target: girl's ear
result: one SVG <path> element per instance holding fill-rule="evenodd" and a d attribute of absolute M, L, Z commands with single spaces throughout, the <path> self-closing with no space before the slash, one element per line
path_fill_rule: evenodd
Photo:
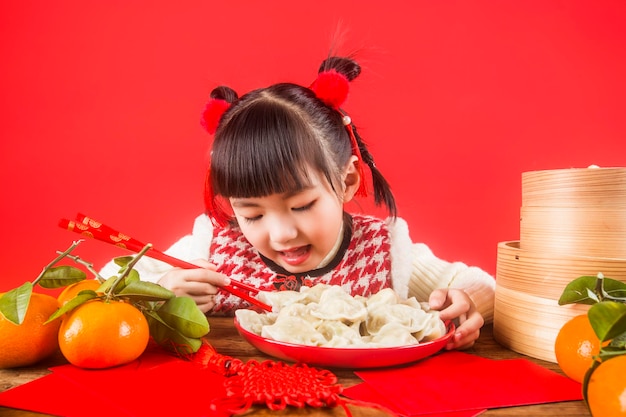
<path fill-rule="evenodd" d="M 352 155 L 347 165 L 343 175 L 344 186 L 343 199 L 344 204 L 351 201 L 359 187 L 361 181 L 363 180 L 360 175 L 360 171 L 356 165 L 360 163 L 356 155 Z"/>

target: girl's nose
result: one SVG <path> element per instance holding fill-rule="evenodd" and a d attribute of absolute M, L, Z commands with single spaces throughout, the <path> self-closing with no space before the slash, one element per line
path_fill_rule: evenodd
<path fill-rule="evenodd" d="M 278 243 L 284 243 L 288 242 L 293 239 L 297 236 L 297 229 L 294 223 L 288 219 L 282 218 L 277 218 L 272 221 L 270 227 L 269 234 L 271 241 Z"/>

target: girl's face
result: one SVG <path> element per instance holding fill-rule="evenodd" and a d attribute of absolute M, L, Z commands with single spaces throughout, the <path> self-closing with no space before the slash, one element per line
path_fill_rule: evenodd
<path fill-rule="evenodd" d="M 333 191 L 327 181 L 309 169 L 311 186 L 295 193 L 276 194 L 255 198 L 231 198 L 230 202 L 239 226 L 247 240 L 264 256 L 290 272 L 299 273 L 316 269 L 335 245 L 340 236 L 343 219 L 343 203 L 352 197 L 351 186 L 345 187 L 343 198 Z"/>

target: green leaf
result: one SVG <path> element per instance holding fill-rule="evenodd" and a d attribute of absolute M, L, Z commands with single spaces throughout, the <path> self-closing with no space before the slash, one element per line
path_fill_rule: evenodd
<path fill-rule="evenodd" d="M 26 282 L 20 286 L 5 293 L 0 299 L 0 313 L 9 321 L 17 325 L 22 324 L 27 311 L 31 296 L 33 287 L 31 282 Z"/>
<path fill-rule="evenodd" d="M 128 274 L 124 279 L 125 286 L 131 284 L 129 283 L 140 281 L 140 277 L 138 271 L 134 270 L 136 269 L 131 269 Z"/>
<path fill-rule="evenodd" d="M 98 290 L 100 292 L 107 292 L 112 285 L 114 284 L 118 277 L 119 276 L 112 276 L 107 279 L 106 279 L 104 283 L 102 283 Z"/>
<path fill-rule="evenodd" d="M 598 298 L 594 296 L 595 292 L 597 277 L 593 276 L 582 276 L 570 282 L 565 288 L 558 302 L 559 305 L 574 304 L 572 303 L 583 304 L 595 304 Z"/>
<path fill-rule="evenodd" d="M 174 328 L 187 337 L 198 338 L 205 336 L 209 331 L 209 324 L 207 318 L 199 309 L 193 299 L 186 297 L 176 297 L 169 300 L 165 303 L 157 310 L 157 314 L 162 318 L 165 323 Z"/>
<path fill-rule="evenodd" d="M 604 277 L 602 280 L 602 289 L 598 292 L 598 278 L 594 276 L 582 276 L 568 283 L 559 300 L 559 305 L 572 304 L 572 303 L 592 305 L 606 298 L 610 300 L 626 302 L 626 283 L 613 279 Z"/>
<path fill-rule="evenodd" d="M 126 267 L 134 258 L 134 256 L 124 256 L 122 257 L 117 257 L 113 259 L 114 263 L 119 266 L 122 267 Z"/>
<path fill-rule="evenodd" d="M 120 291 L 116 292 L 117 295 L 123 296 L 133 300 L 158 301 L 168 300 L 176 296 L 173 292 L 157 284 L 143 281 L 132 281 Z"/>
<path fill-rule="evenodd" d="M 82 290 L 73 298 L 66 303 L 51 315 L 48 319 L 45 324 L 46 324 L 60 317 L 66 313 L 81 305 L 90 300 L 94 299 L 99 298 L 98 294 L 92 290 Z"/>
<path fill-rule="evenodd" d="M 609 345 L 609 347 L 613 348 L 622 349 L 626 354 L 626 332 L 625 332 L 620 335 L 617 336 L 612 339 Z"/>
<path fill-rule="evenodd" d="M 157 343 L 164 348 L 180 355 L 187 355 L 198 351 L 198 350 L 202 344 L 202 340 L 185 336 L 178 331 L 167 324 L 154 312 L 148 311 L 143 313 L 147 317 L 149 324 L 150 334 L 155 341 Z"/>
<path fill-rule="evenodd" d="M 626 304 L 613 301 L 603 301 L 592 306 L 588 311 L 588 315 L 591 325 L 599 339 L 603 342 L 609 340 L 626 332 Z"/>
<path fill-rule="evenodd" d="M 609 278 L 604 278 L 603 288 L 605 292 L 605 297 L 606 297 L 614 301 L 626 302 L 626 282 L 621 281 Z"/>
<path fill-rule="evenodd" d="M 56 267 L 51 267 L 44 272 L 38 283 L 41 287 L 50 289 L 64 287 L 83 280 L 86 278 L 86 273 L 78 268 L 71 266 L 60 266 Z"/>

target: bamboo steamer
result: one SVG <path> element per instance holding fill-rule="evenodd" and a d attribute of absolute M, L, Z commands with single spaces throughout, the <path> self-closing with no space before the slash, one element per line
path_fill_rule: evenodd
<path fill-rule="evenodd" d="M 587 168 L 576 168 L 522 172 L 522 206 L 529 207 L 533 206 L 544 207 L 590 207 L 594 208 L 603 207 L 626 207 L 626 168 L 619 167 L 615 168 L 599 168 L 594 166 Z"/>
<path fill-rule="evenodd" d="M 508 242 L 500 242 L 498 246 L 496 272 L 497 284 L 502 287 L 534 296 L 554 300 L 558 300 L 566 286 L 574 279 L 584 275 L 594 276 L 601 272 L 607 277 L 620 280 L 626 282 L 626 259 L 614 258 L 588 257 L 569 255 L 561 255 L 557 256 L 545 251 L 539 252 L 520 249 L 520 241 L 510 241 Z"/>
<path fill-rule="evenodd" d="M 551 362 L 556 363 L 556 359 L 554 351 L 554 343 L 560 329 L 571 318 L 581 314 L 585 314 L 589 307 L 585 305 L 573 305 L 559 306 L 556 300 L 530 295 L 520 291 L 513 290 L 497 285 L 494 309 L 494 337 L 497 342 L 510 349 L 529 356 Z"/>
<path fill-rule="evenodd" d="M 576 305 L 558 306 L 558 300 L 567 284 L 580 276 L 602 273 L 608 277 L 626 282 L 626 168 L 591 168 L 527 172 L 522 174 L 522 202 L 519 241 L 501 242 L 498 245 L 494 315 L 494 336 L 499 343 L 517 352 L 555 363 L 554 342 L 559 330 L 572 317 L 586 312 L 590 306 Z"/>
<path fill-rule="evenodd" d="M 585 207 L 521 207 L 520 238 L 523 248 L 529 250 L 572 255 L 605 257 L 614 258 L 626 258 L 626 207 L 609 209 Z"/>
<path fill-rule="evenodd" d="M 626 258 L 626 168 L 587 168 L 585 169 L 573 169 L 527 172 L 522 174 L 522 202 L 520 226 L 520 244 L 523 249 L 539 252 L 543 251 L 568 255 L 591 256 L 614 258 Z"/>

